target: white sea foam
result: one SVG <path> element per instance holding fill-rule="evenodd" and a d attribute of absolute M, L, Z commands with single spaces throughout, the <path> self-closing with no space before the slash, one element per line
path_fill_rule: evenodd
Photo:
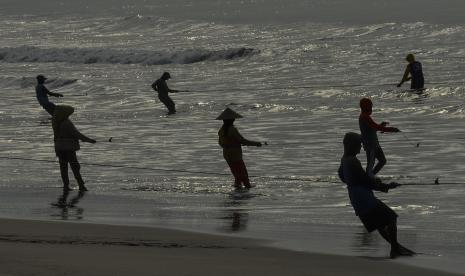
<path fill-rule="evenodd" d="M 464 256 L 464 250 L 455 245 L 464 240 L 463 201 L 464 185 L 431 185 L 438 176 L 442 183 L 461 183 L 465 181 L 465 147 L 463 141 L 463 100 L 465 93 L 463 59 L 453 58 L 465 55 L 463 44 L 465 33 L 461 26 L 432 24 L 421 18 L 410 18 L 408 22 L 392 20 L 374 24 L 314 23 L 315 19 L 264 22 L 252 16 L 246 24 L 237 19 L 245 14 L 238 13 L 235 22 L 225 24 L 203 4 L 209 1 L 200 1 L 186 16 L 160 16 L 160 9 L 126 14 L 59 14 L 43 16 L 7 16 L 0 19 L 1 42 L 0 81 L 2 96 L 0 103 L 0 155 L 27 157 L 54 161 L 53 136 L 48 114 L 37 104 L 34 94 L 35 76 L 43 73 L 48 77 L 47 88 L 65 94 L 63 98 L 49 97 L 55 104 L 71 104 L 76 110 L 71 119 L 83 133 L 99 141 L 94 146 L 83 142 L 79 155 L 83 174 L 91 191 L 79 204 L 85 221 L 151 224 L 217 231 L 235 231 L 232 225 L 242 224 L 241 233 L 280 239 L 295 238 L 299 247 L 309 237 L 334 243 L 326 249 L 345 248 L 353 254 L 371 254 L 374 249 L 385 257 L 388 245 L 379 241 L 370 241 L 350 206 L 346 187 L 338 180 L 336 172 L 342 152 L 342 137 L 346 131 L 358 131 L 359 101 L 361 97 L 370 97 L 374 101 L 373 117 L 376 122 L 387 121 L 407 135 L 388 133 L 378 134 L 388 161 L 381 173 L 391 181 L 424 185 L 406 185 L 378 196 L 390 206 L 398 206 L 401 241 L 423 252 L 439 251 L 443 255 Z M 60 195 L 61 181 L 57 164 L 39 161 L 2 159 L 0 169 L 2 175 L 0 213 L 14 217 L 57 218 L 55 209 L 48 208 L 48 203 Z M 251 197 L 238 198 L 231 195 L 233 178 L 218 146 L 217 132 L 222 123 L 213 119 L 228 105 L 245 117 L 235 123 L 243 135 L 251 140 L 268 141 L 270 145 L 259 148 L 244 146 L 244 155 L 254 187 Z M 408 91 L 409 84 L 396 88 L 406 66 L 405 55 L 412 51 L 423 64 L 428 89 L 420 95 Z M 171 94 L 179 113 L 166 117 L 166 110 L 150 86 L 165 70 L 171 73 L 170 88 L 191 91 Z M 258 2 L 230 1 L 232 19 L 234 7 Z M 204 21 L 196 10 L 209 11 Z M 212 172 L 220 175 L 197 175 L 196 172 Z M 364 165 L 365 159 L 363 152 L 358 156 Z M 174 7 L 172 13 L 186 13 Z M 300 8 L 310 1 L 300 1 Z M 310 241 L 307 248 L 314 249 Z"/>

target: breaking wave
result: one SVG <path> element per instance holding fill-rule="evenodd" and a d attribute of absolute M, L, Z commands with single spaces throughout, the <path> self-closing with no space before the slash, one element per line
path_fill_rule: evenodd
<path fill-rule="evenodd" d="M 133 51 L 101 48 L 52 48 L 46 49 L 28 46 L 12 48 L 0 48 L 0 61 L 13 63 L 20 62 L 63 62 L 81 64 L 135 64 L 152 65 L 175 64 L 188 64 L 206 61 L 229 60 L 240 58 L 252 55 L 259 52 L 251 48 L 236 48 L 221 50 L 216 50 L 192 49 L 174 52 L 164 51 L 137 50 Z"/>

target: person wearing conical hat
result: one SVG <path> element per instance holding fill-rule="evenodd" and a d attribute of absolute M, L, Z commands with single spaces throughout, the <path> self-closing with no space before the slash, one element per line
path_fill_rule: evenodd
<path fill-rule="evenodd" d="M 242 151 L 242 145 L 249 146 L 253 146 L 262 147 L 262 142 L 251 141 L 246 139 L 242 136 L 234 125 L 235 119 L 243 117 L 230 108 L 226 108 L 215 120 L 223 120 L 223 125 L 218 132 L 219 140 L 219 144 L 223 149 L 223 156 L 230 168 L 235 180 L 234 185 L 236 189 L 241 189 L 243 186 L 247 189 L 252 188 L 249 181 L 247 169 L 243 160 Z"/>
<path fill-rule="evenodd" d="M 398 187 L 400 184 L 394 182 L 387 184 L 383 184 L 379 178 L 372 178 L 362 167 L 360 162 L 356 156 L 360 153 L 362 139 L 361 134 L 350 132 L 345 134 L 343 142 L 344 148 L 344 152 L 338 172 L 340 178 L 347 186 L 350 202 L 355 212 L 369 233 L 376 229 L 381 235 L 391 246 L 390 257 L 395 258 L 399 256 L 411 256 L 416 253 L 411 251 L 400 244 L 397 239 L 397 226 L 396 222 L 398 216 L 394 211 L 375 196 L 373 191 L 378 191 L 387 192 L 391 189 Z"/>
<path fill-rule="evenodd" d="M 63 183 L 63 191 L 71 191 L 68 174 L 68 163 L 69 163 L 79 187 L 79 191 L 87 191 L 87 189 L 80 173 L 80 165 L 77 159 L 76 152 L 80 149 L 79 140 L 91 143 L 97 143 L 94 139 L 89 138 L 78 131 L 74 125 L 69 119 L 69 117 L 74 111 L 73 107 L 65 105 L 57 105 L 54 109 L 52 120 L 52 124 L 54 135 L 54 143 L 56 155 L 58 157 L 60 166 L 60 171 Z"/>
<path fill-rule="evenodd" d="M 409 64 L 407 65 L 402 79 L 398 85 L 396 86 L 399 87 L 406 81 L 411 80 L 411 87 L 409 87 L 413 90 L 420 90 L 424 89 L 424 78 L 422 69 L 422 65 L 420 62 L 416 61 L 414 56 L 413 54 L 409 54 L 406 56 L 406 60 Z"/>

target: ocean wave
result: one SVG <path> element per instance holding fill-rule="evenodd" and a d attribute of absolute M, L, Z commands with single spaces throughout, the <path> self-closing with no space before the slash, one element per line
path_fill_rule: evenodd
<path fill-rule="evenodd" d="M 46 49 L 42 48 L 26 46 L 12 48 L 0 48 L 0 61 L 12 63 L 21 62 L 63 62 L 81 64 L 135 64 L 152 65 L 175 64 L 188 64 L 207 61 L 230 60 L 244 57 L 252 55 L 259 51 L 245 47 L 220 50 L 191 49 L 174 52 L 141 50 L 132 51 L 102 48 L 50 48 Z"/>
<path fill-rule="evenodd" d="M 24 88 L 31 87 L 36 85 L 37 81 L 35 76 L 30 76 L 32 77 L 23 77 L 19 78 L 11 77 L 0 77 L 0 86 L 3 87 L 17 87 Z M 48 78 L 45 83 L 47 84 L 47 87 L 55 89 L 70 85 L 75 83 L 79 80 L 77 79 L 72 79 L 52 78 Z"/>

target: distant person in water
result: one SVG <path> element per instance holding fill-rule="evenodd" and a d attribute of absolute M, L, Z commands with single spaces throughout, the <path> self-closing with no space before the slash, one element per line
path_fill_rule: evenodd
<path fill-rule="evenodd" d="M 161 102 L 168 108 L 168 115 L 174 114 L 176 113 L 175 104 L 171 98 L 169 97 L 168 93 L 172 93 L 179 92 L 178 90 L 174 90 L 169 88 L 166 82 L 168 80 L 172 77 L 170 75 L 168 72 L 164 72 L 161 77 L 152 84 L 152 88 L 156 91 L 158 92 L 158 97 Z"/>
<path fill-rule="evenodd" d="M 356 214 L 362 222 L 369 233 L 377 229 L 381 235 L 391 246 L 390 257 L 395 258 L 399 256 L 411 256 L 416 253 L 402 246 L 397 240 L 397 214 L 390 208 L 374 196 L 373 190 L 387 192 L 391 189 L 398 187 L 398 183 L 383 184 L 380 179 L 370 177 L 363 169 L 360 162 L 356 156 L 360 152 L 361 146 L 361 137 L 358 133 L 345 133 L 343 142 L 344 148 L 344 152 L 338 172 L 340 178 L 342 182 L 346 183 L 351 204 Z"/>
<path fill-rule="evenodd" d="M 367 98 L 361 98 L 360 103 L 361 112 L 359 118 L 359 125 L 361 133 L 361 137 L 366 154 L 367 158 L 367 163 L 366 172 L 373 178 L 381 169 L 386 163 L 386 159 L 383 151 L 380 145 L 378 140 L 377 131 L 386 132 L 399 132 L 400 130 L 394 127 L 385 127 L 389 122 L 383 122 L 380 124 L 375 123 L 371 117 L 372 111 L 372 101 Z M 377 159 L 378 163 L 374 166 Z"/>
<path fill-rule="evenodd" d="M 35 78 L 37 79 L 36 92 L 36 96 L 39 103 L 50 115 L 53 115 L 55 104 L 49 101 L 48 96 L 49 95 L 56 97 L 63 97 L 63 95 L 59 93 L 55 93 L 51 92 L 46 88 L 44 84 L 46 79 L 44 75 L 39 75 Z"/>
<path fill-rule="evenodd" d="M 68 164 L 69 162 L 75 178 L 79 186 L 79 191 L 87 191 L 87 189 L 80 173 L 80 165 L 77 159 L 76 153 L 80 148 L 79 140 L 91 143 L 96 143 L 96 141 L 80 133 L 69 119 L 69 117 L 74 111 L 74 107 L 63 105 L 59 105 L 55 107 L 52 119 L 52 124 L 54 135 L 55 152 L 59 160 L 61 176 L 63 183 L 63 190 L 66 191 L 72 190 L 69 185 L 68 168 Z"/>
<path fill-rule="evenodd" d="M 408 54 L 406 58 L 407 62 L 409 63 L 406 67 L 403 77 L 399 84 L 398 83 L 397 87 L 401 87 L 402 84 L 406 81 L 411 80 L 411 87 L 409 87 L 413 90 L 419 90 L 424 89 L 424 78 L 422 69 L 422 65 L 420 62 L 416 61 L 415 62 L 415 58 L 413 54 Z"/>
<path fill-rule="evenodd" d="M 223 149 L 223 156 L 228 164 L 235 180 L 234 185 L 236 189 L 241 189 L 243 186 L 247 189 L 252 188 L 249 181 L 247 169 L 243 160 L 242 153 L 242 145 L 249 146 L 254 146 L 261 147 L 263 143 L 247 140 L 241 135 L 234 125 L 235 118 L 241 118 L 243 117 L 229 108 L 226 108 L 215 120 L 223 120 L 223 125 L 218 132 L 219 140 L 219 144 Z"/>

